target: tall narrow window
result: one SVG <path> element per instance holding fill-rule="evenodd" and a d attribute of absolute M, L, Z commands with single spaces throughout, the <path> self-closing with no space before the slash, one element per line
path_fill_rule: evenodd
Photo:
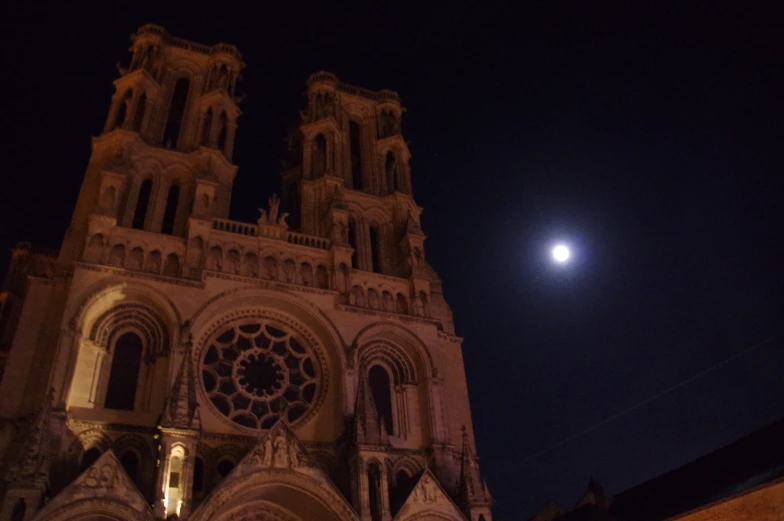
<path fill-rule="evenodd" d="M 129 332 L 119 337 L 114 346 L 114 351 L 104 405 L 106 409 L 133 410 L 135 401 L 142 351 L 142 341 L 137 334 Z"/>
<path fill-rule="evenodd" d="M 225 149 L 227 138 L 227 118 L 225 112 L 222 112 L 219 118 L 219 126 L 218 145 L 218 149 L 225 154 Z"/>
<path fill-rule="evenodd" d="M 174 514 L 179 515 L 182 502 L 183 490 L 184 450 L 181 446 L 174 446 L 169 461 L 169 470 L 168 481 L 166 489 L 166 495 L 167 501 L 166 506 L 166 516 L 170 516 Z"/>
<path fill-rule="evenodd" d="M 179 199 L 180 191 L 180 186 L 178 181 L 174 180 L 170 186 L 167 197 L 161 232 L 165 234 L 173 234 L 175 221 Z"/>
<path fill-rule="evenodd" d="M 369 499 L 371 517 L 372 521 L 380 521 L 381 517 L 381 471 L 378 465 L 374 462 L 368 465 L 367 472 Z"/>
<path fill-rule="evenodd" d="M 185 111 L 189 88 L 189 80 L 186 78 L 181 78 L 176 82 L 170 105 L 163 141 L 164 146 L 172 148 L 177 148 L 180 131 Z"/>
<path fill-rule="evenodd" d="M 380 238 L 378 229 L 377 225 L 373 224 L 370 228 L 370 240 L 371 252 L 372 270 L 377 273 L 381 273 L 380 244 Z"/>
<path fill-rule="evenodd" d="M 136 229 L 144 229 L 145 223 L 152 187 L 152 183 L 151 179 L 146 179 L 141 185 L 139 189 L 136 206 L 132 223 L 132 227 Z"/>
<path fill-rule="evenodd" d="M 368 381 L 374 403 L 388 433 L 393 433 L 393 422 L 391 398 L 391 388 L 389 374 L 383 367 L 376 365 L 371 368 L 368 375 Z"/>
<path fill-rule="evenodd" d="M 398 172 L 397 163 L 393 152 L 388 152 L 386 156 L 385 165 L 386 176 L 387 178 L 388 192 L 391 193 L 397 192 L 399 188 L 398 181 Z"/>
<path fill-rule="evenodd" d="M 23 521 L 25 517 L 26 511 L 26 503 L 24 498 L 20 497 L 14 506 L 11 517 L 12 521 Z"/>
<path fill-rule="evenodd" d="M 327 149 L 326 140 L 322 133 L 316 136 L 313 142 L 312 149 L 312 164 L 311 169 L 313 178 L 321 177 L 326 172 L 326 163 Z"/>
<path fill-rule="evenodd" d="M 360 190 L 363 188 L 362 177 L 361 135 L 359 123 L 350 120 L 349 126 L 350 148 L 351 165 L 352 185 L 354 189 Z"/>
<path fill-rule="evenodd" d="M 135 111 L 133 123 L 133 130 L 137 132 L 141 132 L 141 129 L 146 108 L 146 93 L 142 92 L 138 99 Z"/>
<path fill-rule="evenodd" d="M 127 90 L 119 104 L 117 110 L 114 123 L 113 128 L 118 128 L 122 127 L 125 122 L 132 97 L 132 90 Z"/>
<path fill-rule="evenodd" d="M 126 472 L 132 481 L 136 482 L 138 474 L 139 462 L 137 454 L 130 450 L 121 455 L 120 462 Z"/>
<path fill-rule="evenodd" d="M 201 144 L 203 146 L 210 146 L 210 137 L 212 124 L 213 114 L 212 108 L 209 108 L 206 113 L 204 120 L 202 129 Z"/>
<path fill-rule="evenodd" d="M 358 259 L 359 259 L 358 244 L 357 228 L 356 223 L 353 219 L 349 219 L 349 237 L 350 245 L 354 250 L 352 254 L 352 268 L 359 268 Z"/>
<path fill-rule="evenodd" d="M 203 459 L 197 456 L 195 459 L 193 477 L 192 490 L 195 494 L 203 492 L 204 488 L 204 464 Z"/>

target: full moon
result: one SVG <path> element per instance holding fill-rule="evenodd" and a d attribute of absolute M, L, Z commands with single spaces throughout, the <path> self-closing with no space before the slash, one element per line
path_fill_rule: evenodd
<path fill-rule="evenodd" d="M 552 250 L 552 256 L 555 261 L 559 263 L 564 263 L 569 259 L 570 255 L 570 251 L 567 246 L 563 245 L 564 244 L 560 244 L 555 246 Z"/>

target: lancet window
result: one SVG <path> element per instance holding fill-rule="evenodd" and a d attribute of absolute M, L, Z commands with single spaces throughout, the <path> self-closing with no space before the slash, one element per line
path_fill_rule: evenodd
<path fill-rule="evenodd" d="M 141 338 L 135 332 L 126 332 L 119 337 L 113 347 L 112 360 L 104 407 L 108 409 L 133 410 L 134 406 L 143 347 Z"/>

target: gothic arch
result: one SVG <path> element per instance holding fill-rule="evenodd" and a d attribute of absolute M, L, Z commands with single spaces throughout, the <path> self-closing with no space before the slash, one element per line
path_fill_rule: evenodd
<path fill-rule="evenodd" d="M 36 521 L 156 521 L 153 515 L 147 508 L 143 513 L 133 508 L 120 498 L 106 497 L 102 498 L 91 498 L 78 500 L 40 516 L 36 516 Z"/>
<path fill-rule="evenodd" d="M 290 513 L 294 519 L 320 519 L 326 521 L 359 521 L 358 516 L 336 489 L 331 485 L 293 471 L 281 469 L 263 469 L 230 479 L 218 490 L 214 491 L 209 500 L 196 509 L 190 516 L 190 521 L 222 521 L 232 519 L 243 519 L 249 514 L 271 504 L 282 513 Z"/>
<path fill-rule="evenodd" d="M 357 335 L 351 344 L 353 356 L 350 360 L 351 366 L 357 366 L 357 362 L 361 362 L 360 355 L 375 344 L 386 346 L 392 345 L 401 352 L 412 362 L 417 375 L 421 377 L 428 375 L 434 375 L 437 371 L 431 352 L 421 339 L 409 330 L 402 326 L 393 322 L 377 322 L 363 328 Z"/>
<path fill-rule="evenodd" d="M 395 385 L 414 383 L 418 381 L 414 360 L 396 344 L 383 339 L 376 339 L 358 349 L 358 357 L 359 367 L 369 368 L 374 365 L 379 363 L 389 371 Z"/>

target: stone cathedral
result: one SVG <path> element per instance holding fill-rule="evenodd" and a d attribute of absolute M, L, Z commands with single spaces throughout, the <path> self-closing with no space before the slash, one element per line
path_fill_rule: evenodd
<path fill-rule="evenodd" d="M 175 37 L 158 26 L 146 25 L 133 34 L 130 65 L 119 72 L 103 132 L 92 140 L 92 152 L 60 252 L 40 252 L 21 242 L 14 250 L 0 298 L 0 484 L 0 521 L 26 521 L 187 519 L 191 521 L 415 521 L 491 521 L 491 497 L 478 468 L 461 347 L 439 279 L 426 260 L 420 208 L 413 199 L 408 149 L 401 133 L 401 105 L 397 92 L 373 91 L 343 83 L 332 73 L 319 72 L 307 79 L 307 101 L 288 140 L 291 154 L 282 174 L 282 194 L 265 200 L 256 223 L 228 220 L 236 167 L 231 160 L 240 110 L 235 88 L 244 65 L 237 47 L 223 43 L 209 46 Z"/>

